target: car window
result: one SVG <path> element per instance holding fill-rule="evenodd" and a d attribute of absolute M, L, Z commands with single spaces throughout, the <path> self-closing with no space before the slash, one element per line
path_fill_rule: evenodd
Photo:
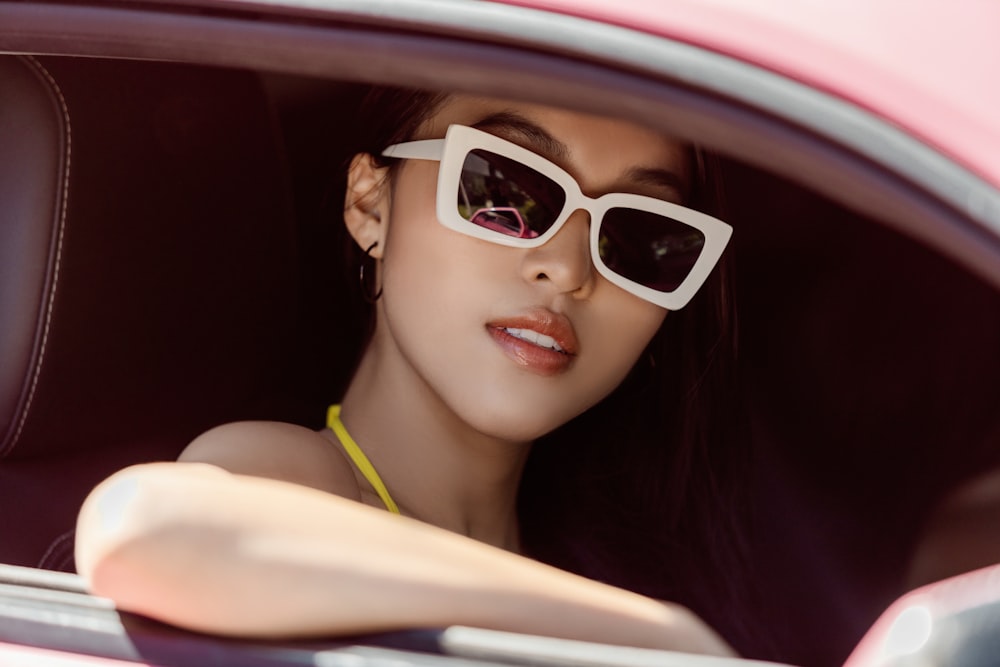
<path fill-rule="evenodd" d="M 72 519 L 83 493 L 107 472 L 135 461 L 172 458 L 193 435 L 214 423 L 244 417 L 280 418 L 319 428 L 324 408 L 351 370 L 341 351 L 365 335 L 360 324 L 339 319 L 331 287 L 343 268 L 330 231 L 343 199 L 334 178 L 352 139 L 344 126 L 371 81 L 517 95 L 531 100 L 620 115 L 704 145 L 719 159 L 727 218 L 736 229 L 732 246 L 739 325 L 738 391 L 746 408 L 738 427 L 754 448 L 747 479 L 753 523 L 748 590 L 757 611 L 746 640 L 762 655 L 801 664 L 840 664 L 881 611 L 906 589 L 906 564 L 938 504 L 966 481 L 998 465 L 997 379 L 1000 375 L 1000 241 L 996 187 L 890 122 L 799 83 L 692 46 L 576 19 L 560 19 L 564 38 L 519 31 L 534 15 L 502 11 L 488 30 L 463 32 L 489 3 L 443 3 L 437 13 L 413 11 L 385 24 L 364 11 L 350 18 L 303 9 L 291 17 L 227 6 L 216 11 L 82 8 L 39 20 L 41 8 L 25 5 L 14 18 L 46 27 L 20 51 L 39 54 L 37 74 L 57 81 L 72 118 L 74 185 L 95 196 L 84 225 L 67 228 L 48 357 L 24 385 L 36 388 L 28 418 L 1 425 L 29 447 L 1 463 L 7 506 L 28 507 L 1 539 L 16 564 L 71 569 Z M 117 135 L 118 145 L 99 141 L 143 116 L 152 120 L 142 135 Z M 491 218 L 481 224 L 513 227 L 523 221 Z M 187 369 L 200 373 L 197 388 L 187 391 Z"/>

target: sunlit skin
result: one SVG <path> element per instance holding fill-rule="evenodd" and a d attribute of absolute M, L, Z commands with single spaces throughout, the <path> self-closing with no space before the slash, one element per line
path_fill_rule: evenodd
<path fill-rule="evenodd" d="M 247 422 L 218 427 L 193 441 L 177 462 L 135 466 L 113 476 L 92 493 L 80 514 L 76 553 L 79 570 L 95 593 L 113 598 L 119 606 L 204 632 L 260 637 L 311 636 L 457 624 L 647 647 L 729 655 L 729 646 L 687 610 L 594 582 L 521 557 L 514 498 L 531 442 L 599 402 L 624 379 L 668 313 L 612 285 L 597 272 L 589 257 L 587 213 L 577 212 L 550 242 L 533 249 L 503 247 L 450 230 L 438 223 L 435 212 L 436 161 L 406 160 L 391 174 L 361 154 L 351 163 L 343 221 L 360 249 L 372 248 L 379 288 L 374 335 L 342 402 L 343 422 L 375 466 L 405 516 L 392 516 L 328 430 L 316 432 L 291 424 Z M 684 147 L 652 131 L 628 123 L 550 108 L 483 98 L 451 96 L 419 129 L 417 138 L 440 138 L 451 123 L 475 125 L 542 154 L 572 173 L 588 196 L 619 190 L 679 201 L 687 179 Z M 526 341 L 524 329 L 553 338 L 564 352 Z"/>

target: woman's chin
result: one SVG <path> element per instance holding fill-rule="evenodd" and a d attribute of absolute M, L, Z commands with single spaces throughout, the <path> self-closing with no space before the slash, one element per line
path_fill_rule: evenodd
<path fill-rule="evenodd" d="M 503 406 L 485 410 L 480 407 L 468 421 L 475 430 L 498 440 L 514 443 L 530 443 L 550 433 L 569 421 L 587 408 L 583 408 L 575 412 L 567 412 L 566 404 L 549 406 L 535 404 L 523 405 Z"/>

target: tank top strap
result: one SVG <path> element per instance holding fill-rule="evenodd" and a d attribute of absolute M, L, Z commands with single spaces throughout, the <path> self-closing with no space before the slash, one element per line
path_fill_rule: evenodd
<path fill-rule="evenodd" d="M 327 415 L 327 425 L 334 433 L 350 459 L 376 492 L 390 513 L 401 514 L 398 508 L 374 467 L 346 429 L 340 418 L 340 405 L 336 404 L 329 407 Z"/>

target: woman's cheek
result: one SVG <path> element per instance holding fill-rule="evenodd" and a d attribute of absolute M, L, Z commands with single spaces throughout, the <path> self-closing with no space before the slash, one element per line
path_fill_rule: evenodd
<path fill-rule="evenodd" d="M 644 363 L 640 358 L 655 334 L 663 324 L 667 311 L 622 291 L 609 283 L 605 286 L 614 292 L 609 300 L 613 305 L 601 314 L 600 339 L 595 346 L 602 351 L 603 362 L 601 371 L 607 376 L 603 388 L 605 395 L 615 389 L 637 363 Z"/>

